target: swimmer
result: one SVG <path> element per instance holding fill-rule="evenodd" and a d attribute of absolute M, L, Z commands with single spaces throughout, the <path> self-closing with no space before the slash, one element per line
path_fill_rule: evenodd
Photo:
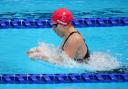
<path fill-rule="evenodd" d="M 89 50 L 87 45 L 84 40 L 84 39 L 80 33 L 75 29 L 72 23 L 73 17 L 72 13 L 68 10 L 65 8 L 59 8 L 61 9 L 57 9 L 52 15 L 52 28 L 55 33 L 62 38 L 63 38 L 63 42 L 61 47 L 60 47 L 65 53 L 68 57 L 75 60 L 79 62 L 84 62 L 88 61 L 88 60 L 90 56 Z M 41 55 L 40 52 L 41 50 L 42 52 L 43 48 L 38 47 L 33 49 L 29 51 L 27 52 L 29 53 L 27 53 L 30 58 L 36 57 L 42 59 L 42 60 L 46 60 L 50 58 L 49 57 L 45 55 Z"/>

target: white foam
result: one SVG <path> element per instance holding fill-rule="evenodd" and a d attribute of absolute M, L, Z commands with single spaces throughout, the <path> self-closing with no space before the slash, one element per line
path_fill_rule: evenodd
<path fill-rule="evenodd" d="M 74 67 L 77 63 L 77 62 L 70 58 L 58 47 L 56 47 L 53 45 L 41 42 L 38 44 L 40 45 L 38 46 L 43 48 L 43 52 L 42 50 L 41 53 L 49 57 L 48 62 L 63 66 L 68 67 Z"/>
<path fill-rule="evenodd" d="M 40 42 L 38 46 L 39 48 L 40 46 L 41 51 L 40 49 L 40 54 L 48 56 L 50 58 L 47 61 L 51 63 L 55 63 L 53 64 L 60 65 L 66 67 L 74 68 L 78 67 L 76 68 L 85 68 L 85 70 L 95 71 L 99 70 L 97 71 L 109 70 L 117 68 L 120 66 L 119 63 L 116 58 L 112 56 L 108 53 L 102 52 L 95 52 L 91 54 L 90 59 L 88 62 L 88 64 L 83 63 L 79 63 L 68 57 L 62 50 L 57 47 L 56 47 L 53 45 L 41 42 Z M 34 47 L 33 50 L 35 49 Z"/>
<path fill-rule="evenodd" d="M 114 57 L 107 53 L 103 52 L 93 52 L 95 53 L 91 54 L 90 61 L 88 63 L 88 67 L 89 65 L 91 69 L 101 71 L 106 70 L 110 70 L 115 69 L 120 67 L 120 65 L 118 61 L 117 62 L 117 58 Z"/>

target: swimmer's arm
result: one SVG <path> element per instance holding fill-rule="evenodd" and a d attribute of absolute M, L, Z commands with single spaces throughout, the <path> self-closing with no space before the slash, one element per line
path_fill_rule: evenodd
<path fill-rule="evenodd" d="M 74 59 L 77 52 L 77 50 L 80 46 L 81 44 L 81 40 L 78 36 L 77 38 L 70 40 L 69 41 L 66 45 L 65 43 L 64 52 L 72 59 Z"/>
<path fill-rule="evenodd" d="M 48 61 L 48 59 L 53 58 L 51 59 L 58 60 L 63 59 L 60 55 L 56 56 L 51 56 L 50 54 L 50 56 L 42 54 L 41 52 L 43 49 L 39 47 L 37 47 L 30 49 L 27 53 L 28 57 L 32 59 L 39 59 L 44 61 Z"/>
<path fill-rule="evenodd" d="M 61 62 L 62 59 L 63 61 L 63 58 L 62 57 L 58 55 L 59 56 L 49 57 L 45 55 L 39 54 L 41 53 L 35 53 L 29 52 L 27 53 L 29 58 L 33 59 L 37 59 L 45 61 L 49 61 L 47 60 L 51 58 L 59 62 Z"/>
<path fill-rule="evenodd" d="M 43 55 L 39 52 L 37 48 L 33 51 L 28 51 L 27 54 L 29 58 L 34 59 L 41 59 L 45 60 L 49 59 L 49 57 L 45 55 Z"/>
<path fill-rule="evenodd" d="M 36 50 L 34 51 L 38 53 L 36 55 L 37 59 L 48 61 L 47 60 L 51 58 L 55 60 L 59 60 L 64 58 L 63 57 L 59 55 L 57 56 L 56 56 L 52 55 L 54 56 L 50 55 L 50 56 L 42 54 L 41 52 L 43 49 L 39 47 L 38 47 L 35 49 Z"/>

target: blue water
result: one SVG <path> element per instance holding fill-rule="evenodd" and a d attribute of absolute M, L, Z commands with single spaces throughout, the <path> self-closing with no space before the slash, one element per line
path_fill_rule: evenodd
<path fill-rule="evenodd" d="M 39 85 L 35 84 L 31 85 L 27 84 L 23 85 L 24 84 L 16 85 L 10 85 L 8 84 L 4 85 L 0 85 L 0 89 L 25 89 L 23 88 L 28 89 L 38 89 L 36 88 L 41 89 L 109 89 L 107 88 L 112 89 L 127 89 L 127 83 L 96 83 L 98 84 L 92 83 L 81 83 L 75 84 L 76 83 L 72 84 L 49 84 Z"/>
<path fill-rule="evenodd" d="M 65 0 L 62 2 L 63 1 L 53 0 L 20 0 L 1 0 L 0 3 L 0 18 L 10 18 L 14 17 L 14 18 L 18 17 L 21 18 L 25 17 L 30 18 L 47 18 L 51 17 L 51 13 L 58 8 L 63 7 L 65 7 L 72 11 L 75 17 L 82 17 L 80 18 L 89 17 L 121 17 L 128 16 L 128 0 L 72 0 Z"/>
<path fill-rule="evenodd" d="M 26 51 L 35 46 L 37 46 L 37 43 L 40 41 L 45 42 L 51 44 L 55 44 L 53 45 L 57 46 L 60 44 L 61 40 L 52 30 L 53 29 L 44 28 L 46 29 L 6 29 L 0 30 L 0 52 L 1 56 L 0 65 L 0 73 L 47 73 L 77 73 L 90 72 L 85 69 L 77 68 L 69 68 L 61 66 L 59 66 L 46 62 L 35 60 L 35 61 L 28 58 L 26 54 Z M 102 52 L 106 52 L 118 58 L 116 59 L 121 62 L 121 65 L 128 65 L 128 54 L 127 56 L 128 51 L 127 46 L 128 48 L 128 39 L 127 41 L 128 30 L 126 30 L 128 27 L 108 27 L 104 28 L 77 28 L 82 34 L 86 40 L 87 43 L 92 53 L 95 52 L 99 51 Z M 1 85 L 0 84 L 1 88 L 6 88 L 10 87 L 16 89 L 14 88 L 19 88 L 24 89 L 22 88 L 26 87 L 29 89 L 33 89 L 36 87 L 42 88 L 46 88 L 50 89 L 50 87 L 54 87 L 54 89 L 56 89 L 56 87 L 59 87 L 63 89 L 75 89 L 73 88 L 80 89 L 84 89 L 85 87 L 88 89 L 94 89 L 94 86 L 102 89 L 102 87 L 107 88 L 116 89 L 117 87 L 121 89 L 123 86 L 123 89 L 127 89 L 126 88 L 127 83 L 119 83 L 118 86 L 114 86 L 112 85 L 114 84 L 116 85 L 116 83 L 108 84 L 108 83 L 103 84 L 101 83 L 97 84 L 93 83 L 94 84 L 88 84 L 90 83 L 85 84 L 79 83 L 81 84 L 73 84 L 45 85 L 5 85 L 7 86 Z M 91 86 L 94 85 L 93 87 Z M 55 41 L 56 39 L 56 43 Z"/>
<path fill-rule="evenodd" d="M 54 65 L 50 63 L 44 62 L 45 61 L 32 60 L 27 57 L 26 53 L 29 49 L 38 45 L 38 42 L 43 42 L 55 45 L 55 46 L 59 46 L 61 42 L 62 39 L 57 36 L 52 30 L 51 28 L 47 28 L 43 29 L 6 29 L 0 30 L 0 52 L 1 56 L 0 65 L 0 72 L 3 73 L 73 73 L 80 73 L 87 72 L 87 70 L 83 68 L 84 69 L 76 68 L 74 71 L 74 68 L 68 68 L 61 66 Z M 125 66 L 123 65 L 127 66 L 128 64 L 128 54 L 127 56 L 128 50 L 128 39 L 127 41 L 128 30 L 126 30 L 128 27 L 107 27 L 105 28 L 77 28 L 81 33 L 85 39 L 88 46 L 90 50 L 91 54 L 95 52 L 99 52 L 106 53 L 113 56 L 117 58 L 117 59 L 121 64 L 119 65 Z"/>
<path fill-rule="evenodd" d="M 38 45 L 36 44 L 41 41 L 51 44 L 53 44 L 58 47 L 62 40 L 51 30 L 53 29 L 46 28 L 44 29 L 0 29 L 0 72 L 1 74 L 6 73 L 76 73 L 91 72 L 83 68 L 69 68 L 52 64 L 50 63 L 36 60 L 32 60 L 27 57 L 26 52 L 27 51 L 31 48 Z M 128 0 L 77 0 L 71 1 L 67 0 L 61 1 L 55 0 L 49 1 L 51 0 L 21 0 L 1 0 L 0 3 L 0 18 L 50 18 L 51 15 L 54 10 L 61 7 L 65 7 L 72 11 L 72 12 L 76 18 L 93 17 L 124 17 L 128 16 Z M 127 26 L 125 27 L 113 27 L 97 28 L 99 27 L 93 28 L 77 28 L 82 34 L 84 37 L 88 45 L 91 52 L 92 53 L 97 52 L 101 52 L 109 54 L 116 58 L 118 62 L 120 62 L 121 67 L 122 66 L 128 66 L 128 42 L 127 38 L 128 34 L 128 28 Z M 23 88 L 32 89 L 36 89 L 34 88 L 43 89 L 41 88 L 48 89 L 52 89 L 50 88 L 57 89 L 97 89 L 127 89 L 127 83 L 82 83 L 74 84 L 76 83 L 72 84 L 53 84 L 47 85 L 49 84 L 43 85 L 0 85 L 0 89 L 8 88 L 11 89 L 25 89 Z"/>

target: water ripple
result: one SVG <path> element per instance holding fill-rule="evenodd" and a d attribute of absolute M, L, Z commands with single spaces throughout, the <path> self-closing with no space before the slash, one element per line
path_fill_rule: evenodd
<path fill-rule="evenodd" d="M 123 9 L 122 7 L 123 11 L 121 10 L 109 8 L 104 8 L 106 9 L 98 10 L 85 11 L 81 11 L 73 10 L 72 13 L 73 13 L 75 18 L 84 18 L 91 17 L 89 18 L 94 17 L 123 17 L 128 16 L 128 10 L 127 9 Z M 52 12 L 50 11 L 40 11 L 36 10 L 38 11 L 32 11 L 34 12 L 29 11 L 25 11 L 20 13 L 18 12 L 4 12 L 0 13 L 0 18 L 51 18 Z"/>

